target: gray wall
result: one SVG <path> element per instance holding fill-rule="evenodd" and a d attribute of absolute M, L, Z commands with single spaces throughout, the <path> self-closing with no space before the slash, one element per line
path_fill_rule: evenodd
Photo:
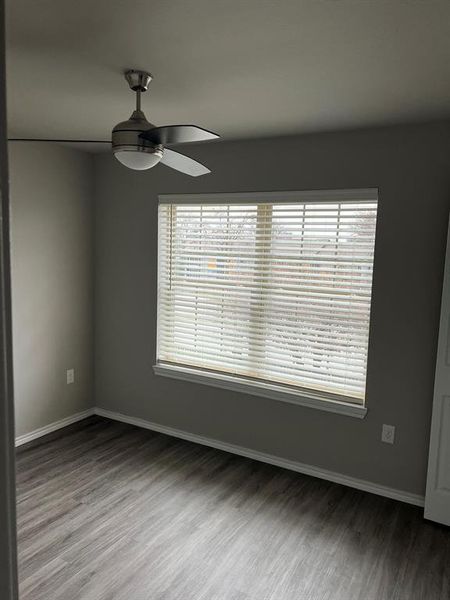
<path fill-rule="evenodd" d="M 161 166 L 144 173 L 128 171 L 107 154 L 96 157 L 95 180 L 96 192 L 96 308 L 96 405 L 101 407 L 353 476 L 421 495 L 424 491 L 446 228 L 450 201 L 450 123 L 432 124 L 240 142 L 224 142 L 188 148 L 192 156 L 203 160 L 213 169 L 213 174 L 195 180 Z M 166 193 L 287 190 L 354 187 L 378 187 L 380 191 L 367 388 L 368 416 L 361 420 L 224 390 L 154 376 L 151 367 L 155 359 L 157 246 L 157 194 Z M 393 446 L 380 443 L 382 422 L 396 425 L 396 442 Z"/>
<path fill-rule="evenodd" d="M 91 155 L 53 144 L 39 144 L 9 143 L 12 216 L 12 283 L 16 434 L 20 435 L 84 410 L 93 405 L 93 330 L 92 199 L 93 167 Z M 68 368 L 75 368 L 75 384 L 66 385 L 66 372 Z"/>

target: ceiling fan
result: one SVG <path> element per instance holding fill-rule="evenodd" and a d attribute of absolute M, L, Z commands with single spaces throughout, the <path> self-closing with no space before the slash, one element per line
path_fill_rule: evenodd
<path fill-rule="evenodd" d="M 186 143 L 207 141 L 219 138 L 217 134 L 194 125 L 173 125 L 157 127 L 147 120 L 141 108 L 141 93 L 147 91 L 153 75 L 145 71 L 137 70 L 130 70 L 125 73 L 125 77 L 130 87 L 136 94 L 136 107 L 129 119 L 119 123 L 113 128 L 111 141 L 99 140 L 86 140 L 13 138 L 8 141 L 76 142 L 85 143 L 104 143 L 111 144 L 112 150 L 116 158 L 125 166 L 134 170 L 145 170 L 153 167 L 160 162 L 176 170 L 194 177 L 210 173 L 209 169 L 200 163 L 187 156 L 172 150 L 167 147 Z"/>

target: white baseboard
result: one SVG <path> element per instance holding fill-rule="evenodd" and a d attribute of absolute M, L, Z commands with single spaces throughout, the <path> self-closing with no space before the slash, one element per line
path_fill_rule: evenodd
<path fill-rule="evenodd" d="M 340 484 L 353 488 L 378 495 L 418 506 L 424 506 L 424 497 L 419 495 L 377 484 L 313 466 L 253 450 L 248 448 L 220 441 L 141 419 L 99 408 L 94 408 L 95 414 L 107 418 L 165 434 L 249 458 L 297 472 Z"/>
<path fill-rule="evenodd" d="M 16 447 L 20 446 L 48 434 L 84 419 L 95 414 L 95 409 L 91 408 L 62 419 L 28 433 L 16 437 L 15 442 Z"/>
<path fill-rule="evenodd" d="M 142 419 L 99 408 L 92 408 L 57 421 L 26 434 L 16 437 L 15 443 L 17 447 L 55 431 L 82 420 L 95 414 L 103 417 L 122 422 L 221 450 L 290 470 L 347 486 L 364 491 L 393 499 L 418 506 L 424 506 L 424 500 L 423 496 L 384 486 L 367 481 L 317 467 L 254 450 L 244 447 L 220 441 L 184 431 Z"/>

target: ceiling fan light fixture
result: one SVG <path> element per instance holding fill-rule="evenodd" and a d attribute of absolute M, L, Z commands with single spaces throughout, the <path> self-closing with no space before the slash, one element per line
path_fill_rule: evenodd
<path fill-rule="evenodd" d="M 141 134 L 154 126 L 146 119 L 144 114 L 138 107 L 127 121 L 122 122 L 116 125 L 112 132 L 112 149 L 117 160 L 127 167 L 134 170 L 147 170 L 157 165 L 163 156 L 164 149 L 162 145 L 153 143 L 142 138 Z"/>
<path fill-rule="evenodd" d="M 127 83 L 136 96 L 136 107 L 129 119 L 118 123 L 112 131 L 111 141 L 107 140 L 99 140 L 36 139 L 22 138 L 9 140 L 12 141 L 23 141 L 99 143 L 111 144 L 112 151 L 117 160 L 124 166 L 133 170 L 147 170 L 155 166 L 160 162 L 173 170 L 196 177 L 210 173 L 209 169 L 195 160 L 181 153 L 174 151 L 166 146 L 218 139 L 219 135 L 194 125 L 171 125 L 158 127 L 148 121 L 141 109 L 141 93 L 146 92 L 153 76 L 146 71 L 136 70 L 130 70 L 124 73 Z"/>
<path fill-rule="evenodd" d="M 147 170 L 157 165 L 160 161 L 163 155 L 163 149 L 156 147 L 152 148 L 144 146 L 117 146 L 113 148 L 114 155 L 119 162 L 125 166 L 133 170 Z"/>

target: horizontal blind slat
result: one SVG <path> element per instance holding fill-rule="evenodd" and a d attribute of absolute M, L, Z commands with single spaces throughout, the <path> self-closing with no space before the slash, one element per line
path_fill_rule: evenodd
<path fill-rule="evenodd" d="M 198 311 L 194 317 L 192 314 L 192 306 L 177 308 L 166 307 L 162 304 L 160 307 L 160 319 L 161 323 L 177 323 L 190 322 L 194 319 L 203 323 L 210 323 L 217 324 L 219 317 L 221 326 L 231 326 L 241 321 L 248 321 L 250 318 L 249 310 L 245 312 L 234 306 L 232 314 L 230 309 L 224 309 L 219 308 L 208 311 Z M 281 320 L 266 313 L 262 312 L 256 316 L 251 315 L 255 325 L 259 324 L 262 326 L 272 326 L 279 325 L 287 329 L 291 328 L 294 332 L 297 331 L 299 326 L 306 325 L 328 327 L 338 327 L 347 326 L 353 330 L 358 329 L 366 331 L 367 327 L 368 318 L 358 320 L 346 318 L 345 320 L 340 320 L 334 316 L 321 317 L 321 319 L 314 318 L 314 315 L 299 312 L 287 319 L 285 314 Z"/>
<path fill-rule="evenodd" d="M 317 296 L 309 298 L 305 295 L 272 294 L 268 300 L 272 310 L 283 307 L 293 309 L 297 307 L 303 308 L 307 307 L 311 312 L 322 314 L 331 312 L 334 314 L 355 314 L 364 315 L 369 313 L 369 303 L 357 301 L 351 298 L 330 298 Z M 233 290 L 233 293 L 217 290 L 202 295 L 193 293 L 189 291 L 171 293 L 164 289 L 160 289 L 160 296 L 163 302 L 169 304 L 175 304 L 179 302 L 184 302 L 188 305 L 193 303 L 199 306 L 219 305 L 218 300 L 229 304 L 238 302 L 248 304 L 251 298 L 250 291 Z"/>
<path fill-rule="evenodd" d="M 198 323 L 193 319 L 191 322 L 161 323 L 162 329 L 169 335 L 174 336 L 178 335 L 211 337 L 211 334 L 216 333 L 218 337 L 218 343 L 224 339 L 237 340 L 245 338 L 253 340 L 254 345 L 268 344 L 277 336 L 277 344 L 300 348 L 302 346 L 314 346 L 331 349 L 334 347 L 341 351 L 350 347 L 358 349 L 359 343 L 365 343 L 367 338 L 365 332 L 360 333 L 353 332 L 344 336 L 340 333 L 323 332 L 319 334 L 313 330 L 296 332 L 295 330 L 277 326 L 267 327 L 263 325 L 252 327 L 252 334 L 250 335 L 235 325 L 235 329 L 229 326 L 225 329 L 221 323 L 217 326 L 207 325 L 203 322 Z M 361 355 L 366 354 L 361 351 Z"/>

